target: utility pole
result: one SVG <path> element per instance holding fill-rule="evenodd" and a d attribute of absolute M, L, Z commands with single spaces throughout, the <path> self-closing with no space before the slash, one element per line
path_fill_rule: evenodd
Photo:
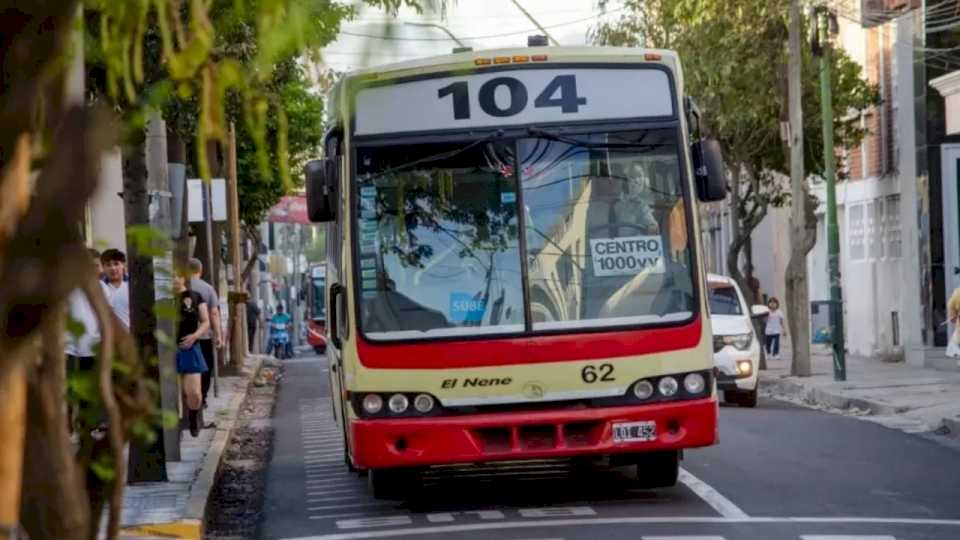
<path fill-rule="evenodd" d="M 214 274 L 214 257 L 213 214 L 212 191 L 212 180 L 201 180 L 204 209 L 204 222 L 206 241 L 205 246 L 206 256 L 208 263 L 204 263 L 211 284 L 217 283 L 213 278 Z M 218 381 L 219 377 L 220 351 L 216 345 L 213 346 L 213 372 L 211 376 L 211 381 L 214 397 L 218 397 L 219 386 Z"/>
<path fill-rule="evenodd" d="M 845 347 L 841 277 L 840 270 L 839 237 L 835 189 L 835 160 L 833 138 L 833 121 L 831 75 L 832 55 L 830 20 L 831 15 L 824 7 L 816 10 L 817 22 L 816 28 L 820 62 L 821 105 L 826 191 L 826 205 L 828 256 L 828 269 L 830 288 L 830 306 L 831 338 L 834 355 L 834 380 L 839 381 L 846 381 Z"/>
<path fill-rule="evenodd" d="M 791 328 L 792 357 L 791 374 L 797 376 L 810 376 L 809 301 L 806 262 L 806 216 L 807 194 L 804 167 L 802 96 L 801 77 L 802 58 L 801 41 L 801 17 L 800 0 L 791 0 L 789 10 L 788 49 L 788 93 L 789 127 L 788 139 L 790 150 L 791 203 L 790 234 L 791 254 L 786 272 L 787 308 L 791 314 L 788 321 Z"/>
<path fill-rule="evenodd" d="M 559 42 L 551 36 L 541 24 L 520 4 L 519 0 L 511 0 L 514 5 L 546 36 L 555 46 L 560 46 Z"/>
<path fill-rule="evenodd" d="M 233 279 L 231 289 L 228 294 L 229 328 L 230 334 L 230 356 L 232 368 L 239 373 L 242 368 L 245 355 L 243 343 L 245 329 L 241 328 L 241 320 L 239 311 L 243 296 L 241 280 L 241 270 L 239 212 L 236 137 L 235 125 L 231 121 L 229 132 L 226 188 L 228 201 L 228 220 L 230 253 Z"/>

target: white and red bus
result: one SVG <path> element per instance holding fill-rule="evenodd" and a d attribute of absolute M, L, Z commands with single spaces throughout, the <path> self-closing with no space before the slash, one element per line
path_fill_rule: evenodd
<path fill-rule="evenodd" d="M 310 265 L 305 276 L 307 280 L 304 284 L 307 300 L 307 329 L 306 334 L 307 342 L 319 356 L 324 354 L 327 346 L 326 323 L 326 263 L 317 263 Z"/>
<path fill-rule="evenodd" d="M 336 417 L 345 432 L 347 466 L 366 471 L 376 497 L 399 497 L 424 468 L 446 464 L 605 456 L 619 464 L 637 464 L 639 483 L 651 488 L 675 484 L 683 449 L 713 445 L 717 440 L 717 401 L 697 214 L 698 200 L 721 200 L 727 191 L 717 142 L 691 138 L 700 114 L 685 96 L 679 59 L 670 51 L 620 48 L 538 47 L 461 53 L 360 71 L 346 76 L 329 97 L 333 124 L 325 140 L 325 158 L 306 165 L 310 219 L 329 223 L 330 253 L 327 266 L 330 377 Z"/>

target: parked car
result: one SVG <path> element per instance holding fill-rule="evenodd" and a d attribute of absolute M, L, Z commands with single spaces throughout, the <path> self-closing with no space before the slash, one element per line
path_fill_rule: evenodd
<path fill-rule="evenodd" d="M 753 319 L 763 318 L 769 315 L 769 309 L 762 305 L 755 305 L 748 309 L 744 296 L 735 281 L 728 277 L 710 274 L 707 280 L 708 294 L 714 347 L 714 362 L 717 369 L 717 388 L 723 391 L 724 401 L 751 408 L 756 406 L 759 382 L 758 373 L 762 343 L 755 332 Z"/>

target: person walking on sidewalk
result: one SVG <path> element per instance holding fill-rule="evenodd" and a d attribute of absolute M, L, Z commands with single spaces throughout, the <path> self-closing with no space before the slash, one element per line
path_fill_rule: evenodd
<path fill-rule="evenodd" d="M 128 281 L 126 281 L 126 258 L 124 253 L 117 249 L 108 249 L 101 254 L 100 259 L 106 279 L 101 283 L 108 302 L 114 313 L 128 330 L 130 329 L 130 310 Z"/>
<path fill-rule="evenodd" d="M 65 338 L 65 350 L 68 380 L 92 379 L 96 361 L 96 349 L 101 340 L 99 324 L 93 309 L 81 288 L 70 292 L 67 303 L 67 312 L 69 320 L 82 326 L 82 330 L 67 332 Z M 68 404 L 68 418 L 70 430 L 75 440 L 80 429 L 92 429 L 95 423 L 83 414 L 89 412 L 94 403 L 73 390 L 75 385 L 68 384 L 68 393 L 70 397 Z M 100 253 L 93 249 L 89 249 L 98 279 L 102 272 Z"/>
<path fill-rule="evenodd" d="M 218 350 L 223 349 L 224 341 L 222 334 L 218 296 L 214 287 L 201 278 L 203 267 L 202 262 L 196 258 L 191 258 L 189 262 L 189 268 L 191 275 L 188 288 L 202 297 L 209 313 L 210 322 L 209 329 L 204 332 L 199 340 L 200 348 L 207 366 L 207 370 L 203 372 L 201 379 L 201 386 L 203 405 L 206 406 L 207 398 L 211 384 L 215 361 L 214 348 Z"/>
<path fill-rule="evenodd" d="M 189 430 L 193 437 L 199 436 L 200 424 L 199 416 L 202 405 L 201 375 L 209 370 L 198 342 L 203 335 L 209 330 L 210 322 L 208 307 L 202 295 L 187 289 L 185 276 L 179 275 L 174 278 L 174 288 L 178 305 L 178 312 L 176 370 L 181 379 L 181 386 L 184 400 L 188 409 Z"/>
<path fill-rule="evenodd" d="M 780 360 L 780 339 L 781 335 L 786 335 L 785 328 L 784 315 L 780 309 L 780 305 L 777 298 L 771 297 L 768 302 L 768 307 L 770 311 L 766 321 L 764 334 L 765 340 L 765 350 L 767 355 L 772 359 Z"/>
<path fill-rule="evenodd" d="M 954 325 L 954 331 L 951 335 L 948 344 L 946 353 L 949 358 L 960 359 L 960 288 L 956 288 L 952 293 L 947 305 L 948 311 L 948 322 Z M 958 360 L 958 366 L 960 366 L 960 360 Z"/>

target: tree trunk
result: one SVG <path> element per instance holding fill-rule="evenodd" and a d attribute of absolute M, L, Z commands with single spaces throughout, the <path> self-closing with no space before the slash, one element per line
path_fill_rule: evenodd
<path fill-rule="evenodd" d="M 23 476 L 24 440 L 26 429 L 26 373 L 24 356 L 30 348 L 22 346 L 19 354 L 6 357 L 4 361 L 10 365 L 0 370 L 0 424 L 3 428 L 0 432 L 0 528 L 11 530 L 18 530 L 21 502 L 21 485 Z"/>
<path fill-rule="evenodd" d="M 149 254 L 139 254 L 137 243 L 131 241 L 127 255 L 129 276 L 130 306 L 130 331 L 136 341 L 140 358 L 146 363 L 145 377 L 160 384 L 160 366 L 157 358 L 158 348 L 155 333 L 157 321 L 154 311 L 155 295 L 153 259 Z M 149 202 L 144 137 L 123 149 L 123 171 L 125 215 L 127 227 L 149 225 Z M 129 477 L 131 482 L 166 481 L 165 455 L 162 431 L 158 430 L 157 436 L 153 444 L 148 445 L 136 440 L 131 444 Z M 159 393 L 156 398 L 158 407 L 162 406 Z"/>
<path fill-rule="evenodd" d="M 802 54 L 801 47 L 801 13 L 799 0 L 791 0 L 789 13 L 788 92 L 790 128 L 791 180 L 791 203 L 790 236 L 791 254 L 785 274 L 787 296 L 785 304 L 792 348 L 791 375 L 810 376 L 809 299 L 806 257 L 809 250 L 806 244 L 806 214 L 807 200 L 806 179 L 804 170 L 801 77 Z"/>
<path fill-rule="evenodd" d="M 28 371 L 27 413 L 30 420 L 26 432 L 24 458 L 24 476 L 27 480 L 21 506 L 21 517 L 24 527 L 32 539 L 86 539 L 91 529 L 89 508 L 85 491 L 84 471 L 77 466 L 67 429 L 68 423 L 63 399 L 66 394 L 63 337 L 64 314 L 61 307 L 58 316 L 50 316 L 44 322 L 41 330 L 42 351 L 40 363 Z"/>

